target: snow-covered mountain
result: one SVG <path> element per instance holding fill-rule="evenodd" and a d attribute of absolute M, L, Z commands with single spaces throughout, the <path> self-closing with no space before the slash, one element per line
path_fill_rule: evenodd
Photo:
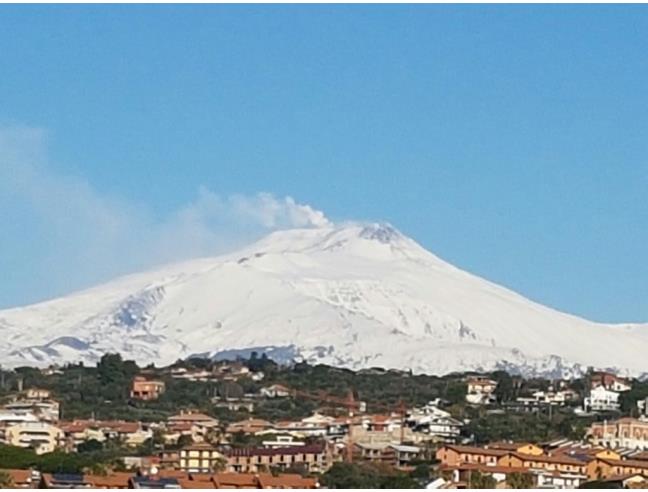
<path fill-rule="evenodd" d="M 377 366 L 440 374 L 454 371 L 502 368 L 527 374 L 570 374 L 591 365 L 638 375 L 648 371 L 648 325 L 607 325 L 592 322 L 539 305 L 513 292 L 451 266 L 386 224 L 351 225 L 277 231 L 243 250 L 223 256 L 194 260 L 123 278 L 66 297 L 26 307 L 0 311 L 0 360 L 4 366 L 39 365 L 81 360 L 93 364 L 104 352 L 119 352 L 140 362 L 168 363 L 194 354 L 231 355 L 257 349 L 279 358 L 298 358 L 357 369 Z"/>

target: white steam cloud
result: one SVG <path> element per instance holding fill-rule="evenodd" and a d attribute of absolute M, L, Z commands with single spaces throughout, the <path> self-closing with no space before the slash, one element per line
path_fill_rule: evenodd
<path fill-rule="evenodd" d="M 46 134 L 41 130 L 26 128 L 4 128 L 0 133 L 0 228 L 13 234 L 0 245 L 0 255 L 20 259 L 21 244 L 29 245 L 32 255 L 22 266 L 0 262 L 0 277 L 14 279 L 12 302 L 29 302 L 91 285 L 118 275 L 178 260 L 221 253 L 255 239 L 272 230 L 296 227 L 323 227 L 331 224 L 323 213 L 290 197 L 276 197 L 269 193 L 223 196 L 201 186 L 195 199 L 163 217 L 156 217 L 147 206 L 102 193 L 83 179 L 54 172 L 48 165 L 45 146 Z M 9 304 L 0 289 L 0 307 Z"/>

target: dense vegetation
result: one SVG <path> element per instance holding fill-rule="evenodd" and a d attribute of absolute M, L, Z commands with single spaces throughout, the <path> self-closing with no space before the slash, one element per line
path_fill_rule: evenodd
<path fill-rule="evenodd" d="M 152 366 L 140 368 L 132 361 L 125 361 L 117 354 L 105 354 L 95 368 L 73 363 L 50 374 L 26 366 L 12 371 L 0 371 L 0 400 L 14 393 L 21 384 L 23 388 L 36 387 L 49 389 L 61 404 L 62 419 L 84 418 L 138 420 L 146 422 L 161 421 L 185 408 L 193 408 L 219 418 L 224 424 L 252 416 L 246 411 L 232 411 L 218 406 L 219 396 L 242 397 L 248 394 L 257 394 L 263 386 L 280 383 L 300 392 L 298 398 L 256 399 L 253 416 L 273 420 L 295 419 L 309 415 L 315 410 L 323 407 L 331 413 L 345 413 L 344 402 L 351 391 L 355 400 L 367 402 L 368 411 L 384 413 L 397 410 L 400 402 L 409 407 L 438 398 L 455 417 L 469 421 L 464 430 L 464 437 L 479 444 L 497 440 L 544 441 L 560 437 L 580 439 L 593 419 L 576 416 L 569 407 L 531 413 L 512 410 L 506 405 L 518 397 L 531 395 L 533 390 L 547 389 L 551 382 L 543 379 L 524 379 L 499 371 L 487 375 L 498 382 L 496 393 L 498 404 L 490 408 L 472 407 L 465 404 L 466 374 L 451 374 L 442 377 L 412 374 L 402 371 L 375 369 L 354 371 L 327 366 L 298 363 L 290 367 L 278 365 L 264 355 L 252 354 L 251 359 L 239 361 L 253 372 L 263 372 L 265 378 L 259 382 L 245 376 L 235 381 L 194 382 L 172 378 L 168 371 Z M 129 387 L 134 376 L 143 373 L 166 382 L 166 391 L 158 400 L 147 402 L 129 399 Z M 622 409 L 628 414 L 636 408 L 636 399 L 648 397 L 648 383 L 634 381 L 632 390 L 622 395 Z M 177 362 L 173 367 L 191 369 L 211 369 L 216 363 L 203 358 Z M 588 383 L 586 378 L 571 382 L 571 388 L 583 396 Z M 250 445 L 249 438 L 235 438 L 235 446 Z M 155 439 L 139 452 L 155 449 Z M 88 452 L 106 452 L 95 445 Z M 338 399 L 337 403 L 325 402 L 327 398 Z M 612 418 L 616 415 L 604 415 L 596 418 Z"/>

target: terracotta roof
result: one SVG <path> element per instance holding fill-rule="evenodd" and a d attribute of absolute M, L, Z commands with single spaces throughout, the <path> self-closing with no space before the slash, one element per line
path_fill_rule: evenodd
<path fill-rule="evenodd" d="M 314 478 L 305 478 L 297 474 L 281 474 L 277 476 L 267 473 L 260 473 L 258 476 L 259 483 L 262 488 L 279 488 L 302 489 L 317 488 L 317 480 Z"/>
<path fill-rule="evenodd" d="M 603 479 L 600 481 L 607 482 L 622 481 L 627 479 L 630 478 L 639 476 L 647 480 L 648 480 L 643 474 L 639 473 L 627 473 L 629 474 L 613 475 Z"/>
<path fill-rule="evenodd" d="M 213 474 L 209 473 L 190 473 L 189 477 L 190 477 L 191 480 L 196 481 L 209 482 L 213 480 Z"/>
<path fill-rule="evenodd" d="M 583 466 L 586 464 L 585 461 L 572 457 L 565 455 L 555 455 L 551 456 L 545 455 L 532 455 L 515 452 L 510 453 L 510 454 L 520 459 L 527 461 L 536 461 L 548 463 L 565 464 L 579 466 Z"/>
<path fill-rule="evenodd" d="M 446 445 L 445 448 L 451 449 L 460 453 L 469 454 L 478 454 L 492 456 L 503 456 L 509 453 L 509 451 L 496 449 L 490 449 L 473 446 L 450 445 Z"/>
<path fill-rule="evenodd" d="M 499 441 L 501 442 L 496 442 L 488 444 L 487 447 L 491 449 L 506 450 L 515 451 L 521 447 L 526 446 L 533 446 L 534 444 L 526 442 L 511 442 Z"/>
<path fill-rule="evenodd" d="M 648 461 L 642 460 L 629 459 L 625 460 L 618 460 L 603 458 L 595 458 L 606 463 L 612 466 L 632 467 L 637 468 L 648 469 Z"/>
<path fill-rule="evenodd" d="M 26 484 L 31 482 L 31 470 L 9 469 L 0 469 L 0 471 L 7 473 L 11 478 L 14 485 Z"/>
<path fill-rule="evenodd" d="M 179 414 L 172 416 L 167 419 L 170 422 L 195 421 L 193 422 L 208 421 L 216 421 L 217 419 L 203 413 L 186 413 L 184 414 Z"/>
<path fill-rule="evenodd" d="M 151 478 L 168 478 L 185 479 L 189 479 L 189 473 L 179 470 L 169 469 L 158 469 L 157 475 L 153 476 L 152 474 Z"/>
<path fill-rule="evenodd" d="M 256 475 L 249 473 L 216 473 L 213 478 L 215 484 L 217 488 L 258 488 L 258 481 Z"/>
<path fill-rule="evenodd" d="M 464 463 L 465 464 L 453 465 L 441 465 L 440 470 L 469 470 L 484 471 L 492 473 L 528 473 L 530 469 L 522 467 L 491 466 L 486 464 Z"/>
<path fill-rule="evenodd" d="M 178 479 L 178 483 L 182 489 L 214 489 L 216 488 L 215 484 L 211 481 L 196 481 L 188 479 Z"/>
<path fill-rule="evenodd" d="M 85 475 L 84 477 L 85 481 L 91 483 L 94 488 L 129 488 L 129 479 L 135 475 L 133 473 L 119 472 L 109 472 L 109 474 L 105 476 L 97 475 Z"/>

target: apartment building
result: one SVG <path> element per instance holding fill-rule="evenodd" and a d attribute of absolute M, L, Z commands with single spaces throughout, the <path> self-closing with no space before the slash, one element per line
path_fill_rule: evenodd
<path fill-rule="evenodd" d="M 65 445 L 65 435 L 61 429 L 47 422 L 38 422 L 28 421 L 7 426 L 4 430 L 4 442 L 12 446 L 27 448 L 32 448 L 38 454 L 53 452 L 57 447 Z"/>
<path fill-rule="evenodd" d="M 130 398 L 148 401 L 157 399 L 165 390 L 165 384 L 163 381 L 155 380 L 149 380 L 142 376 L 136 376 L 133 380 L 131 385 Z"/>
<path fill-rule="evenodd" d="M 618 411 L 620 407 L 619 400 L 619 393 L 615 391 L 607 389 L 603 386 L 598 386 L 591 390 L 589 395 L 584 400 L 584 409 L 588 412 L 601 412 Z"/>
<path fill-rule="evenodd" d="M 333 457 L 326 445 L 307 445 L 305 446 L 295 446 L 280 448 L 252 448 L 230 449 L 225 452 L 227 459 L 227 471 L 241 473 L 256 473 L 266 471 L 273 467 L 281 469 L 298 465 L 303 466 L 308 472 L 324 472 L 332 465 Z"/>
<path fill-rule="evenodd" d="M 179 453 L 179 467 L 182 471 L 194 473 L 209 473 L 219 471 L 225 467 L 227 460 L 225 456 L 210 444 L 204 443 L 198 443 L 193 445 L 187 446 L 181 449 Z"/>
<path fill-rule="evenodd" d="M 616 420 L 593 423 L 590 427 L 587 434 L 591 443 L 597 446 L 601 446 L 613 448 L 624 448 L 642 450 L 648 450 L 648 420 L 636 419 L 628 417 L 624 417 Z"/>

